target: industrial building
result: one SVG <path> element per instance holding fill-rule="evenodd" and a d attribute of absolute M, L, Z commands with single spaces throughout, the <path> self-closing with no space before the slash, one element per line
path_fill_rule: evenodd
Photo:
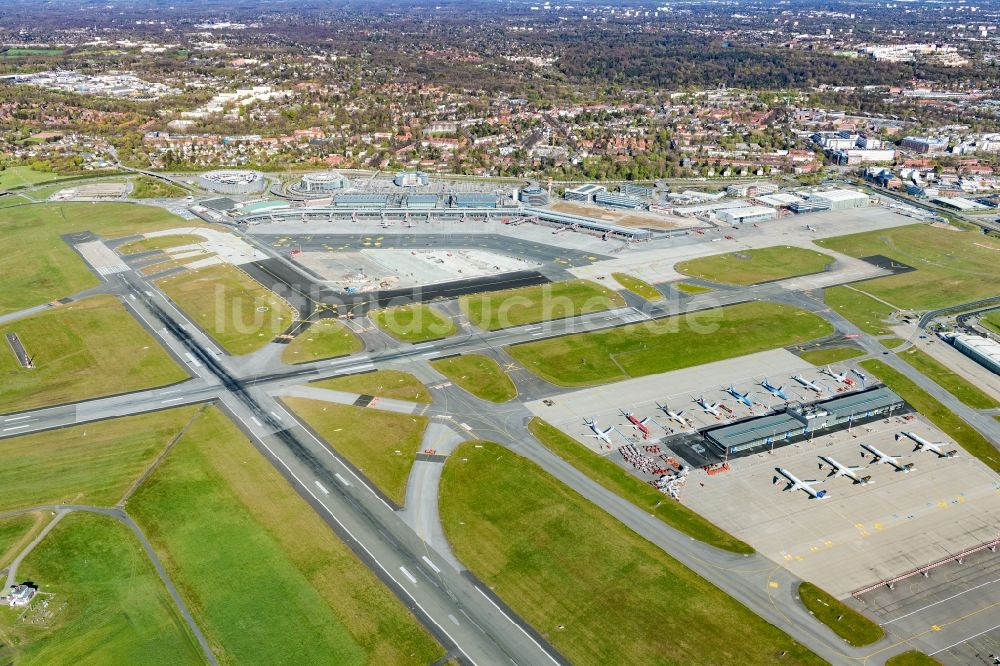
<path fill-rule="evenodd" d="M 593 198 L 594 203 L 617 208 L 632 209 L 643 209 L 647 207 L 647 204 L 639 198 L 622 194 L 612 193 L 604 191 L 595 193 Z"/>
<path fill-rule="evenodd" d="M 941 206 L 952 210 L 959 211 L 988 210 L 988 206 L 972 200 L 961 197 L 934 196 L 930 199 L 932 203 L 935 203 Z"/>
<path fill-rule="evenodd" d="M 333 171 L 305 174 L 298 182 L 292 185 L 290 189 L 296 194 L 322 196 L 330 194 L 347 188 L 349 184 L 348 178 L 339 173 Z"/>
<path fill-rule="evenodd" d="M 402 187 L 414 187 L 425 186 L 429 184 L 429 178 L 428 173 L 416 171 L 406 171 L 397 173 L 392 182 L 397 186 Z"/>
<path fill-rule="evenodd" d="M 780 412 L 707 429 L 701 433 L 709 444 L 726 456 L 746 455 L 759 449 L 781 446 L 842 430 L 909 409 L 908 405 L 892 390 L 882 386 L 809 404 L 793 403 Z"/>
<path fill-rule="evenodd" d="M 261 172 L 248 170 L 217 170 L 204 173 L 199 176 L 199 184 L 202 188 L 213 192 L 236 195 L 260 192 L 265 188 L 267 182 Z"/>
<path fill-rule="evenodd" d="M 901 148 L 910 150 L 922 154 L 943 154 L 947 149 L 949 142 L 948 138 L 907 136 L 900 143 Z"/>
<path fill-rule="evenodd" d="M 785 193 L 779 192 L 772 194 L 755 197 L 755 202 L 760 204 L 777 208 L 788 208 L 793 204 L 804 202 L 803 198 L 791 193 Z"/>
<path fill-rule="evenodd" d="M 945 336 L 946 340 L 950 341 L 956 349 L 994 373 L 1000 374 L 1000 344 L 993 339 L 960 333 L 956 333 Z"/>
<path fill-rule="evenodd" d="M 720 211 L 742 207 L 750 207 L 749 201 L 741 200 L 731 200 L 727 201 L 718 201 L 710 203 L 699 204 L 687 206 L 677 206 L 672 210 L 675 214 L 683 216 L 690 216 L 694 217 L 704 215 L 716 214 Z"/>
<path fill-rule="evenodd" d="M 550 198 L 548 192 L 540 187 L 536 186 L 521 189 L 518 195 L 519 201 L 530 206 L 539 206 L 548 205 Z"/>
<path fill-rule="evenodd" d="M 853 149 L 840 149 L 832 151 L 829 155 L 831 159 L 835 164 L 852 166 L 861 164 L 872 163 L 883 163 L 894 162 L 896 155 L 896 151 L 892 149 L 867 149 L 855 148 Z"/>
<path fill-rule="evenodd" d="M 593 184 L 585 184 L 571 189 L 567 189 L 564 193 L 564 198 L 568 200 L 587 202 L 588 203 L 592 201 L 594 195 L 599 192 L 607 192 L 604 186 Z"/>
<path fill-rule="evenodd" d="M 618 188 L 621 194 L 641 197 L 651 199 L 655 196 L 655 189 L 653 186 L 637 184 L 633 183 L 624 183 Z"/>
<path fill-rule="evenodd" d="M 407 194 L 402 203 L 403 207 L 410 209 L 420 209 L 424 210 L 437 208 L 439 203 L 439 197 L 435 194 Z"/>
<path fill-rule="evenodd" d="M 773 208 L 765 206 L 747 206 L 737 208 L 725 209 L 719 212 L 718 216 L 721 221 L 737 226 L 744 224 L 752 224 L 774 219 L 777 215 L 777 210 Z"/>
<path fill-rule="evenodd" d="M 751 183 L 743 183 L 728 186 L 726 191 L 729 196 L 740 197 L 754 197 L 776 193 L 779 188 L 777 184 L 768 182 L 753 182 Z"/>
<path fill-rule="evenodd" d="M 828 209 L 833 210 L 839 210 L 866 207 L 871 203 L 867 194 L 855 190 L 843 189 L 828 190 L 810 195 L 810 199 L 817 199 L 821 201 L 825 201 L 829 203 Z"/>

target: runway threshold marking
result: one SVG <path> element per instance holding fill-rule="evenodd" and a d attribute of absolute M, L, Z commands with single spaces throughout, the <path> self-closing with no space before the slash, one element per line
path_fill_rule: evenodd
<path fill-rule="evenodd" d="M 350 486 L 351 484 L 341 475 L 339 473 L 335 473 L 335 478 L 341 483 L 345 486 Z"/>
<path fill-rule="evenodd" d="M 23 416 L 12 417 L 4 419 L 4 422 L 13 422 L 28 419 L 33 417 L 30 415 L 21 415 Z"/>
<path fill-rule="evenodd" d="M 11 426 L 13 427 L 4 428 L 3 431 L 4 432 L 14 431 L 24 429 L 30 427 L 30 424 L 23 424 L 25 425 Z"/>
<path fill-rule="evenodd" d="M 315 483 L 315 484 L 319 489 L 320 491 L 327 495 L 329 495 L 329 491 L 317 480 L 313 482 Z"/>
<path fill-rule="evenodd" d="M 404 567 L 400 565 L 399 569 L 413 584 L 417 584 L 417 579 Z"/>
<path fill-rule="evenodd" d="M 172 398 L 161 401 L 161 404 L 166 404 L 176 402 L 183 400 L 183 397 L 174 397 L 176 398 Z"/>
<path fill-rule="evenodd" d="M 441 573 L 441 570 L 426 556 L 422 556 L 422 560 L 436 573 Z"/>
<path fill-rule="evenodd" d="M 255 417 L 251 417 L 251 421 L 258 427 L 262 427 L 264 425 Z"/>

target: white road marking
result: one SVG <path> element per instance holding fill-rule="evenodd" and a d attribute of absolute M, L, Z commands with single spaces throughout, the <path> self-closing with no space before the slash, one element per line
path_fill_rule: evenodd
<path fill-rule="evenodd" d="M 280 421 L 283 421 L 284 419 L 274 411 L 272 411 L 269 413 Z"/>
<path fill-rule="evenodd" d="M 933 656 L 939 653 L 950 649 L 956 646 L 978 637 L 982 635 L 997 629 L 1000 628 L 1000 624 L 995 626 L 971 636 L 964 639 L 946 647 L 938 650 L 929 654 L 929 656 Z"/>
<path fill-rule="evenodd" d="M 559 662 L 540 645 L 525 629 L 515 622 L 479 587 L 475 586 L 476 590 L 485 598 L 509 621 L 523 633 L 527 637 L 554 663 L 558 666 Z"/>
<path fill-rule="evenodd" d="M 181 397 L 174 397 L 176 398 L 172 398 L 165 400 L 161 401 L 163 405 L 164 404 L 176 402 L 183 400 L 183 398 Z"/>
<path fill-rule="evenodd" d="M 441 573 L 441 571 L 427 556 L 422 556 L 422 560 L 436 573 Z"/>
<path fill-rule="evenodd" d="M 953 595 L 912 611 L 882 624 L 885 626 L 937 605 L 951 600 L 968 592 L 970 592 L 985 586 L 1000 582 L 1000 578 L 998 578 L 962 591 Z"/>
<path fill-rule="evenodd" d="M 23 416 L 12 417 L 4 419 L 4 422 L 11 422 L 23 420 L 32 418 L 32 415 L 21 415 Z"/>
<path fill-rule="evenodd" d="M 262 427 L 264 425 L 255 417 L 251 417 L 251 421 L 258 427 Z"/>
<path fill-rule="evenodd" d="M 329 491 L 317 480 L 313 482 L 315 483 L 315 485 L 319 488 L 321 492 L 328 495 Z"/>
<path fill-rule="evenodd" d="M 401 566 L 399 568 L 402 573 L 412 582 L 410 583 L 416 584 L 417 580 L 405 567 Z"/>
<path fill-rule="evenodd" d="M 30 427 L 30 424 L 26 424 L 22 425 L 5 428 L 4 427 L 3 432 L 13 431 L 18 430 L 24 429 Z"/>
<path fill-rule="evenodd" d="M 539 336 L 544 335 L 547 333 L 544 331 L 541 331 L 537 332 L 531 333 L 532 337 L 536 337 Z"/>
<path fill-rule="evenodd" d="M 435 351 L 431 352 L 422 354 L 422 356 L 427 357 L 436 355 L 440 353 L 441 352 Z"/>
<path fill-rule="evenodd" d="M 453 614 L 449 614 L 448 617 L 456 626 L 460 626 L 460 624 Z"/>
<path fill-rule="evenodd" d="M 472 432 L 472 427 L 470 426 L 466 423 L 460 423 L 460 426 L 468 431 Z"/>
<path fill-rule="evenodd" d="M 173 390 L 165 391 L 161 391 L 161 395 L 167 395 L 181 392 L 181 389 L 175 389 Z"/>
<path fill-rule="evenodd" d="M 335 477 L 345 486 L 349 486 L 351 485 L 343 476 L 338 473 L 335 473 Z"/>
<path fill-rule="evenodd" d="M 202 364 L 190 353 L 188 352 L 185 354 L 191 364 L 192 364 L 196 367 L 201 367 Z"/>

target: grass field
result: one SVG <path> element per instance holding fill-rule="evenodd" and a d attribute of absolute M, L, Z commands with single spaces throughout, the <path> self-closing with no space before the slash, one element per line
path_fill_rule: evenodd
<path fill-rule="evenodd" d="M 225 263 L 169 276 L 157 281 L 157 285 L 179 306 L 192 321 L 198 325 L 230 354 L 240 355 L 257 351 L 268 344 L 291 324 L 295 315 L 286 302 L 234 266 Z"/>
<path fill-rule="evenodd" d="M 179 226 L 192 226 L 193 222 L 184 220 L 160 208 L 118 203 L 64 203 L 22 206 L 4 211 L 0 218 L 0 241 L 6 250 L 0 256 L 0 273 L 3 277 L 4 288 L 0 290 L 0 315 L 40 304 L 96 286 L 100 282 L 73 249 L 62 240 L 62 234 L 89 230 L 108 239 Z"/>
<path fill-rule="evenodd" d="M 465 296 L 460 299 L 462 310 L 477 327 L 486 330 L 495 330 L 555 319 L 575 316 L 625 306 L 625 300 L 616 291 L 586 280 L 570 280 L 470 296 Z"/>
<path fill-rule="evenodd" d="M 210 408 L 184 436 L 128 504 L 128 508 L 149 537 L 222 664 L 430 664 L 445 653 L 388 590 L 354 555 L 321 518 L 218 409 Z"/>
<path fill-rule="evenodd" d="M 57 178 L 58 174 L 51 172 L 44 172 L 38 171 L 26 166 L 14 166 L 0 170 L 0 190 L 7 190 L 12 188 L 32 185 Z"/>
<path fill-rule="evenodd" d="M 891 332 L 888 325 L 883 322 L 893 313 L 894 309 L 856 290 L 846 286 L 838 286 L 824 290 L 824 302 L 842 316 L 862 330 L 872 335 L 885 335 Z"/>
<path fill-rule="evenodd" d="M 818 366 L 824 366 L 830 364 L 837 363 L 864 355 L 866 351 L 852 347 L 833 347 L 822 349 L 802 352 L 798 355 L 808 362 Z"/>
<path fill-rule="evenodd" d="M 510 402 L 518 393 L 513 382 L 496 361 L 489 357 L 477 353 L 432 360 L 431 365 L 457 385 L 478 398 L 496 403 Z"/>
<path fill-rule="evenodd" d="M 570 660 L 579 665 L 675 663 L 692 664 L 818 664 L 823 662 L 711 584 L 528 461 L 493 443 L 470 442 L 460 445 L 445 464 L 440 495 L 442 524 L 458 559 Z"/>
<path fill-rule="evenodd" d="M 136 199 L 169 198 L 181 198 L 187 196 L 188 192 L 182 188 L 178 186 L 153 177 L 145 176 L 139 176 L 133 180 L 133 188 L 129 196 Z"/>
<path fill-rule="evenodd" d="M 286 397 L 281 400 L 301 418 L 333 449 L 349 461 L 400 507 L 404 504 L 408 477 L 417 453 L 420 449 L 421 439 L 429 418 L 368 408 L 362 408 L 296 397 Z"/>
<path fill-rule="evenodd" d="M 879 340 L 886 348 L 890 349 L 894 349 L 904 344 L 907 341 L 898 337 L 887 337 Z"/>
<path fill-rule="evenodd" d="M 656 301 L 664 298 L 662 294 L 654 287 L 650 284 L 640 279 L 625 273 L 613 273 L 612 276 L 621 286 L 644 299 L 650 301 Z"/>
<path fill-rule="evenodd" d="M 31 203 L 30 200 L 21 195 L 13 194 L 7 194 L 7 195 L 0 197 L 0 209 L 27 203 Z"/>
<path fill-rule="evenodd" d="M 785 305 L 766 302 L 755 302 L 729 306 L 591 333 L 576 334 L 508 347 L 508 352 L 525 367 L 547 380 L 560 386 L 578 386 L 598 384 L 673 370 L 803 342 L 827 335 L 834 329 L 812 313 Z"/>
<path fill-rule="evenodd" d="M 159 386 L 183 380 L 189 377 L 113 296 L 96 296 L 0 326 L 0 413 L 74 401 Z M 36 365 L 31 369 L 24 369 L 9 348 L 3 334 L 15 332 Z"/>
<path fill-rule="evenodd" d="M 16 663 L 73 666 L 86 663 L 121 664 L 203 664 L 205 660 L 200 648 L 176 608 L 138 541 L 128 528 L 109 518 L 92 514 L 76 513 L 66 516 L 28 556 L 19 569 L 19 578 L 38 582 L 40 591 L 54 593 L 50 608 L 58 608 L 65 602 L 66 608 L 58 612 L 50 629 L 14 621 L 18 610 L 5 608 L 0 614 L 0 633 L 15 643 Z"/>
<path fill-rule="evenodd" d="M 839 636 L 844 639 L 852 646 L 859 647 L 872 644 L 880 640 L 885 634 L 882 627 L 838 600 L 810 582 L 802 582 L 798 588 L 799 597 L 808 610 L 818 619 L 829 627 Z"/>
<path fill-rule="evenodd" d="M 927 655 L 916 650 L 910 650 L 889 658 L 886 662 L 886 666 L 939 666 L 941 662 Z"/>
<path fill-rule="evenodd" d="M 996 333 L 1000 335 L 1000 310 L 995 310 L 990 312 L 985 316 L 981 320 L 984 326 Z"/>
<path fill-rule="evenodd" d="M 406 372 L 388 369 L 350 375 L 312 382 L 313 386 L 334 390 L 423 403 L 432 403 L 432 397 L 428 389 L 414 376 Z"/>
<path fill-rule="evenodd" d="M 915 384 L 910 379 L 878 360 L 861 361 L 862 367 L 878 377 L 889 387 L 946 434 L 958 443 L 971 454 L 978 458 L 994 471 L 1000 473 L 1000 452 L 978 432 L 925 391 Z"/>
<path fill-rule="evenodd" d="M 699 258 L 679 263 L 674 267 L 678 272 L 689 276 L 726 284 L 747 285 L 799 276 L 823 271 L 834 260 L 829 256 L 813 250 L 789 246 L 776 246 L 765 248 L 739 251 Z"/>
<path fill-rule="evenodd" d="M 159 236 L 133 241 L 118 247 L 117 250 L 121 255 L 128 255 L 157 250 L 162 250 L 204 242 L 206 238 L 192 234 L 174 234 L 176 235 Z"/>
<path fill-rule="evenodd" d="M 698 540 L 728 551 L 744 554 L 754 553 L 753 548 L 729 534 L 686 506 L 666 496 L 606 458 L 591 451 L 544 420 L 536 417 L 529 422 L 529 430 L 544 446 L 601 485 L 624 498 L 673 527 Z"/>
<path fill-rule="evenodd" d="M 455 334 L 458 329 L 454 322 L 448 317 L 431 306 L 420 304 L 397 306 L 380 310 L 373 315 L 373 320 L 378 327 L 393 337 L 404 342 L 416 343 L 448 337 Z"/>
<path fill-rule="evenodd" d="M 694 295 L 714 291 L 711 287 L 695 284 L 683 282 L 672 283 L 675 288 L 685 294 Z"/>
<path fill-rule="evenodd" d="M 0 450 L 0 512 L 46 504 L 62 503 L 112 506 L 120 499 L 131 484 L 195 415 L 199 407 L 191 406 L 108 420 L 5 439 Z"/>
<path fill-rule="evenodd" d="M 317 360 L 348 355 L 364 350 L 364 342 L 344 324 L 336 319 L 322 319 L 312 325 L 288 344 L 282 354 L 282 360 L 287 363 L 304 363 Z"/>
<path fill-rule="evenodd" d="M 29 513 L 6 518 L 0 520 L 0 568 L 7 566 L 16 556 L 20 549 L 29 542 L 27 538 L 43 520 L 41 513 Z"/>
<path fill-rule="evenodd" d="M 10 48 L 0 52 L 0 57 L 8 57 L 13 58 L 17 57 L 40 56 L 50 56 L 63 54 L 64 50 L 60 49 L 28 48 Z"/>
<path fill-rule="evenodd" d="M 963 377 L 948 368 L 936 359 L 924 352 L 915 348 L 911 348 L 899 354 L 900 357 L 965 404 L 975 409 L 992 409 L 1000 406 L 997 402 Z"/>
<path fill-rule="evenodd" d="M 917 271 L 861 282 L 855 286 L 901 308 L 916 310 L 934 309 L 980 299 L 996 295 L 996 285 L 1000 277 L 1000 242 L 976 232 L 962 232 L 918 224 L 819 240 L 817 244 L 856 257 L 880 254 L 914 267 Z"/>

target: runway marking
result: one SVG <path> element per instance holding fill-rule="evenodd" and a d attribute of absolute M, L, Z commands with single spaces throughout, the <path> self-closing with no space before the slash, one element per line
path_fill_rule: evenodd
<path fill-rule="evenodd" d="M 167 395 L 181 392 L 181 389 L 173 389 L 175 390 L 163 391 L 162 390 L 161 395 Z"/>
<path fill-rule="evenodd" d="M 202 365 L 191 353 L 187 352 L 185 354 L 187 358 L 188 358 L 190 363 L 196 367 L 201 367 Z"/>
<path fill-rule="evenodd" d="M 335 473 L 335 476 L 339 482 L 340 482 L 345 486 L 349 486 L 351 485 L 343 476 L 338 473 Z"/>
<path fill-rule="evenodd" d="M 264 425 L 255 417 L 251 417 L 251 421 L 258 427 L 262 427 Z"/>
<path fill-rule="evenodd" d="M 417 584 L 417 579 L 404 567 L 400 565 L 399 569 L 413 584 Z"/>
<path fill-rule="evenodd" d="M 161 401 L 162 404 L 166 404 L 176 402 L 183 400 L 183 397 L 174 397 L 176 398 L 172 398 L 165 400 Z"/>
<path fill-rule="evenodd" d="M 427 357 L 436 355 L 440 353 L 441 352 L 435 351 L 431 352 L 422 354 L 422 356 Z"/>
<path fill-rule="evenodd" d="M 1000 624 L 966 638 L 946 647 L 930 653 L 928 656 L 933 656 L 939 653 L 950 649 L 956 646 L 969 641 L 982 635 L 997 629 L 1000 628 Z"/>
<path fill-rule="evenodd" d="M 281 421 L 285 420 L 278 414 L 274 411 L 272 411 L 269 413 L 280 421 Z"/>
<path fill-rule="evenodd" d="M 32 415 L 24 415 L 20 416 L 7 418 L 4 419 L 4 422 L 13 422 L 22 420 L 32 418 Z"/>
<path fill-rule="evenodd" d="M 313 482 L 315 483 L 315 485 L 325 494 L 329 495 L 329 491 L 317 480 Z"/>
<path fill-rule="evenodd" d="M 22 425 L 5 428 L 4 427 L 3 432 L 13 431 L 18 430 L 24 429 L 30 427 L 30 424 L 26 424 Z"/>
<path fill-rule="evenodd" d="M 522 626 L 518 624 L 495 603 L 490 596 L 485 593 L 479 586 L 474 586 L 477 591 L 485 598 L 512 624 L 516 627 L 538 647 L 552 662 L 558 665 L 560 663 L 532 637 Z"/>
<path fill-rule="evenodd" d="M 422 560 L 436 573 L 441 573 L 441 570 L 426 556 L 422 556 Z"/>
<path fill-rule="evenodd" d="M 1000 582 L 1000 578 L 999 578 L 986 582 L 930 604 L 883 623 L 883 627 L 900 620 L 942 603 L 949 601 L 962 595 L 988 585 Z"/>
<path fill-rule="evenodd" d="M 448 614 L 448 618 L 457 626 L 461 626 L 459 622 L 455 616 L 451 614 Z"/>

